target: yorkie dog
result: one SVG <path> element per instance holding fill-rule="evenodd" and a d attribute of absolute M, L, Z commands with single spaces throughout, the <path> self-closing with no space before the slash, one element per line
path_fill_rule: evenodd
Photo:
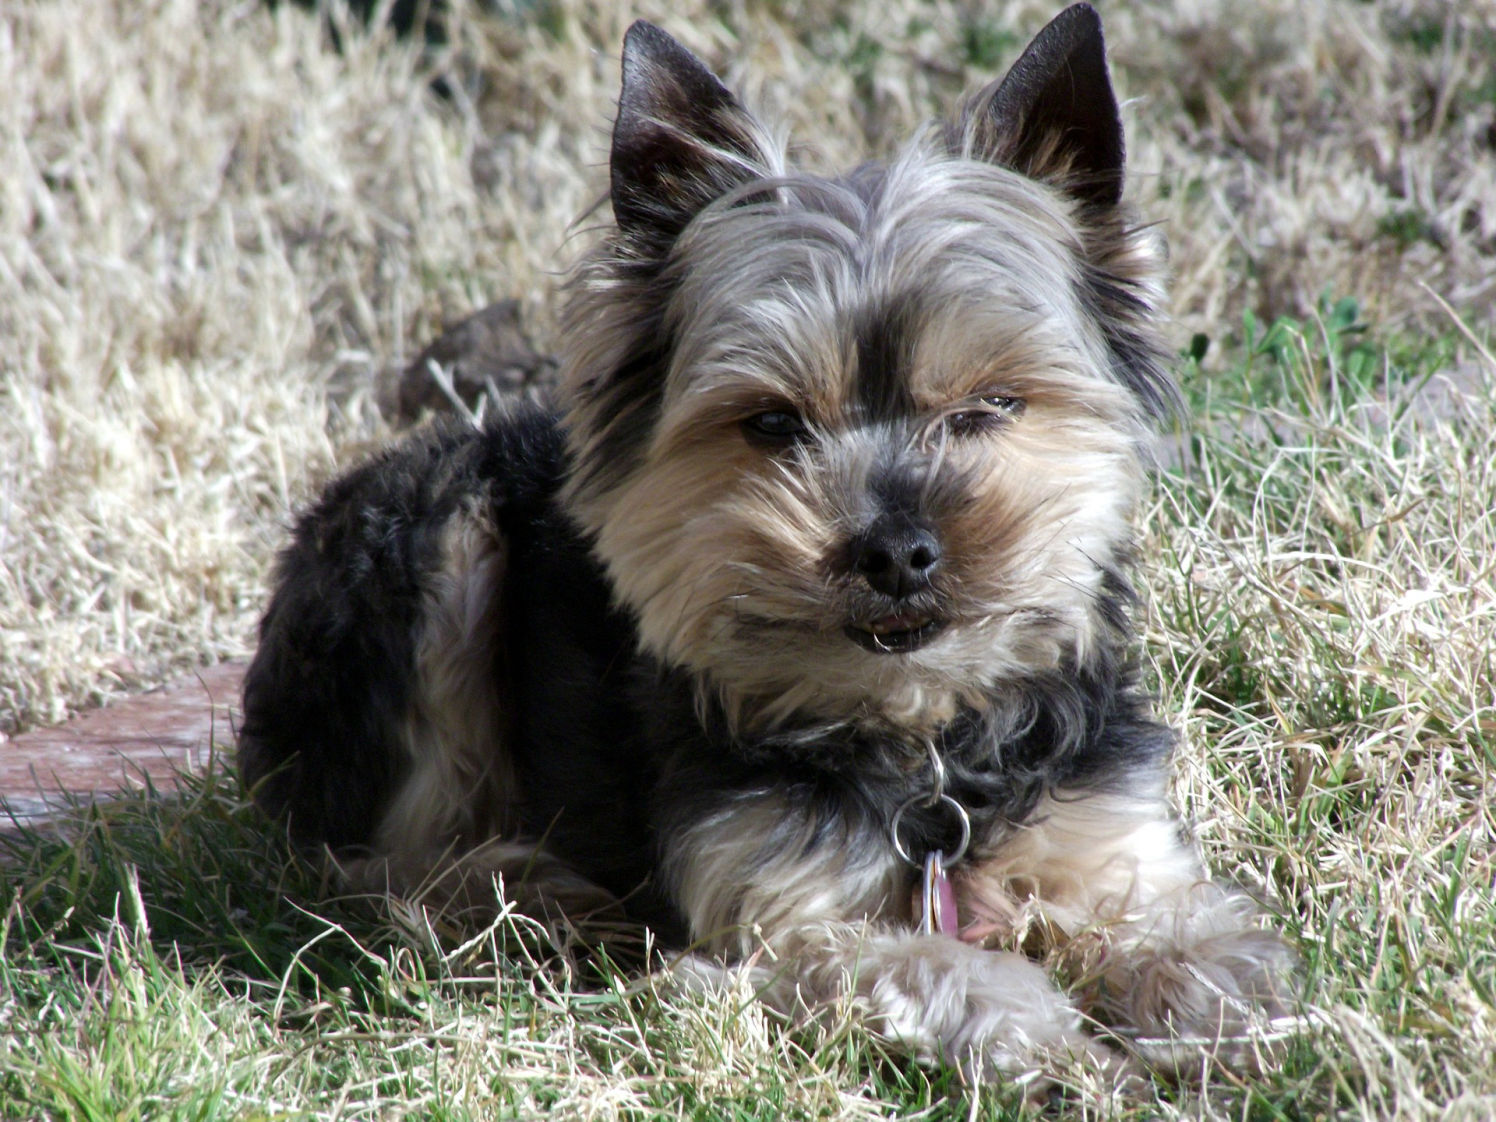
<path fill-rule="evenodd" d="M 628 30 L 610 164 L 613 223 L 570 281 L 562 321 L 559 405 L 517 407 L 484 426 L 434 425 L 337 480 L 301 519 L 284 554 L 245 691 L 239 755 L 244 782 L 297 840 L 330 850 L 352 884 L 497 913 L 499 891 L 531 915 L 623 918 L 688 951 L 672 968 L 691 985 L 747 979 L 764 1002 L 790 1015 L 845 1004 L 906 1051 L 1000 1074 L 1068 1061 L 1111 1063 L 1116 1041 L 1162 1065 L 1178 1063 L 1180 1045 L 1221 1045 L 1283 1009 L 1288 951 L 1243 892 L 1211 882 L 1165 795 L 1173 739 L 1138 682 L 1128 570 L 1152 429 L 1174 399 L 1161 330 L 1163 247 L 1122 201 L 1124 140 L 1097 13 L 1077 3 L 1043 29 L 1007 74 L 881 162 L 830 179 L 791 170 L 768 132 L 692 53 L 647 22 Z M 1035 958 L 1063 967 L 1063 991 Z"/>

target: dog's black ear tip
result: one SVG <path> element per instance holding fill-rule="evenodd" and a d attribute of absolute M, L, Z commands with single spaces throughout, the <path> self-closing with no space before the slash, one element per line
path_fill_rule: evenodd
<path fill-rule="evenodd" d="M 1063 55 L 1090 54 L 1100 59 L 1104 66 L 1105 48 L 1103 25 L 1099 11 L 1091 3 L 1075 3 L 1059 13 L 1035 37 L 1034 44 Z"/>
<path fill-rule="evenodd" d="M 1099 12 L 1090 2 L 1078 2 L 1064 9 L 1057 18 L 1069 19 L 1078 23 L 1085 23 L 1100 28 L 1101 20 Z"/>
<path fill-rule="evenodd" d="M 1111 82 L 1100 14 L 1090 3 L 1076 3 L 1062 11 L 1039 31 L 1004 77 L 989 86 L 971 102 L 955 135 L 966 151 L 1040 179 L 1049 180 L 1079 200 L 1111 208 L 1121 201 L 1125 147 L 1119 110 Z"/>
<path fill-rule="evenodd" d="M 646 20 L 636 20 L 625 33 L 622 55 L 622 84 L 621 99 L 626 106 L 636 100 L 651 107 L 650 112 L 658 112 L 657 102 L 666 101 L 679 104 L 682 109 L 696 103 L 711 105 L 731 100 L 730 94 L 711 70 L 692 52 L 666 31 Z"/>
<path fill-rule="evenodd" d="M 625 33 L 623 43 L 625 57 L 638 52 L 657 52 L 660 48 L 676 44 L 674 38 L 658 26 L 646 20 L 638 19 L 631 24 Z"/>
<path fill-rule="evenodd" d="M 658 66 L 674 72 L 694 75 L 711 73 L 699 59 L 673 36 L 657 25 L 640 18 L 631 24 L 624 36 L 622 56 L 626 76 L 635 71 L 640 64 Z"/>
<path fill-rule="evenodd" d="M 1077 37 L 1100 37 L 1103 29 L 1103 22 L 1099 11 L 1092 3 L 1080 2 L 1065 8 L 1050 22 L 1050 26 L 1064 28 Z"/>
<path fill-rule="evenodd" d="M 625 97 L 638 85 L 641 70 L 653 60 L 660 58 L 667 49 L 666 41 L 673 42 L 668 35 L 655 25 L 643 20 L 635 20 L 625 33 L 622 49 L 623 93 Z"/>

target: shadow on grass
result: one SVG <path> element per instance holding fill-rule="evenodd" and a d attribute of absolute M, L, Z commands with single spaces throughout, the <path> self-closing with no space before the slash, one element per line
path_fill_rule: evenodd
<path fill-rule="evenodd" d="M 439 959 L 447 949 L 417 913 L 404 928 L 393 921 L 388 902 L 336 897 L 324 873 L 293 848 L 284 834 L 243 798 L 236 776 L 217 758 L 199 775 L 181 775 L 175 790 L 163 790 L 146 779 L 140 787 L 102 796 L 69 796 L 43 819 L 10 818 L 0 830 L 0 892 L 6 911 L 6 956 L 60 969 L 97 944 L 100 933 L 123 922 L 140 931 L 163 959 L 178 962 L 186 975 L 205 973 L 304 996 L 336 989 L 370 1012 L 391 1012 L 389 956 L 400 952 Z M 536 964 L 535 946 L 519 958 Z M 489 955 L 488 974 L 504 957 Z"/>

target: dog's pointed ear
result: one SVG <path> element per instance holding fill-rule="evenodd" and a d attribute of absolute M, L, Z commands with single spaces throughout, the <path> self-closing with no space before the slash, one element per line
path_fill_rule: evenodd
<path fill-rule="evenodd" d="M 623 80 L 610 157 L 612 207 L 619 227 L 625 232 L 668 244 L 706 204 L 737 186 L 769 173 L 771 163 L 760 127 L 722 83 L 700 60 L 661 29 L 644 21 L 636 21 L 625 35 L 622 64 Z"/>
<path fill-rule="evenodd" d="M 1100 17 L 1091 5 L 1079 2 L 1059 14 L 1036 36 L 1004 78 L 978 93 L 965 109 L 955 147 L 965 155 L 996 163 L 1058 186 L 1080 201 L 1113 207 L 1120 201 L 1123 184 L 1124 142 L 1118 107 L 1109 76 Z"/>

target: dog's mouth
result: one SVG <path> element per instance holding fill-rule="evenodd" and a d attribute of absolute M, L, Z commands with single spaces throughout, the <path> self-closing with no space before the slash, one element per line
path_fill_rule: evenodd
<path fill-rule="evenodd" d="M 899 613 L 876 618 L 864 624 L 850 624 L 844 630 L 848 637 L 870 652 L 880 654 L 907 654 L 919 649 L 944 628 L 946 620 L 915 613 Z"/>

